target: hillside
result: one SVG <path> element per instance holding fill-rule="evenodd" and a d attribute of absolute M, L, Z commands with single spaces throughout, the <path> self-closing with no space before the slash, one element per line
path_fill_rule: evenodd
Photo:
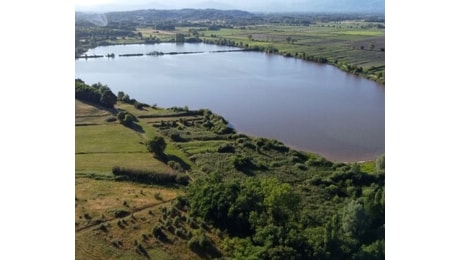
<path fill-rule="evenodd" d="M 208 110 L 190 111 L 187 107 L 163 109 L 130 99 L 125 93 L 113 94 L 106 85 L 89 86 L 76 79 L 76 196 L 75 201 L 76 259 L 209 259 L 219 257 L 242 259 L 384 259 L 384 194 L 385 188 L 384 157 L 377 158 L 375 162 L 359 164 L 333 163 L 315 154 L 294 150 L 275 140 L 244 135 L 229 127 L 225 119 Z M 155 140 L 165 140 L 164 145 L 148 146 Z"/>

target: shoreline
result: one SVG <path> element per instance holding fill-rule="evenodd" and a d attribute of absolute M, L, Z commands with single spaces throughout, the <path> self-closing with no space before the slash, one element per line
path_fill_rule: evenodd
<path fill-rule="evenodd" d="M 251 51 L 277 55 L 287 58 L 293 58 L 301 60 L 307 62 L 326 64 L 330 65 L 348 74 L 373 81 L 385 87 L 385 80 L 382 81 L 376 80 L 362 74 L 357 73 L 353 73 L 349 71 L 344 70 L 338 63 L 330 62 L 325 58 L 326 62 L 324 62 L 323 58 L 318 57 L 319 61 L 310 60 L 290 55 L 291 54 L 285 54 L 277 52 L 271 52 L 270 50 L 266 50 L 257 48 L 257 46 L 253 47 L 239 47 L 227 45 L 221 45 L 214 43 L 210 43 L 202 40 L 199 42 L 190 42 L 190 44 L 198 43 L 214 45 L 220 46 L 224 46 L 240 48 L 238 51 Z M 148 45 L 154 45 L 164 43 L 179 43 L 174 41 L 162 41 L 153 43 L 149 43 L 144 40 L 135 40 L 130 42 L 124 43 L 116 43 L 100 44 L 95 47 L 87 48 L 83 48 L 84 52 L 79 55 L 75 54 L 75 59 L 79 59 L 86 58 L 82 55 L 91 49 L 94 49 L 98 47 L 106 46 L 127 45 L 143 44 Z M 142 56 L 140 55 L 129 55 L 132 56 Z M 101 58 L 101 57 L 90 57 L 92 58 Z M 91 55 L 93 56 L 101 56 L 99 55 Z M 143 54 L 148 56 L 148 54 Z M 102 57 L 105 57 L 103 54 Z M 88 55 L 88 59 L 90 55 Z"/>

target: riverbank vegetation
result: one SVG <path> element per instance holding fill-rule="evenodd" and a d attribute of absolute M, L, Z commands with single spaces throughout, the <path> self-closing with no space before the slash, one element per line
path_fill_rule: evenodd
<path fill-rule="evenodd" d="M 315 62 L 331 64 L 344 71 L 370 79 L 385 84 L 385 20 L 383 15 L 375 14 L 366 15 L 360 14 L 254 14 L 242 11 L 200 10 L 143 10 L 127 12 L 106 13 L 108 24 L 104 27 L 91 23 L 84 19 L 80 13 L 76 13 L 76 31 L 75 56 L 79 57 L 89 49 L 102 45 L 140 43 L 153 44 L 161 42 L 201 42 L 238 47 L 255 51 L 261 51 Z"/>
<path fill-rule="evenodd" d="M 219 258 L 242 259 L 383 259 L 385 239 L 385 164 L 383 155 L 372 162 L 360 163 L 332 162 L 318 155 L 293 149 L 276 140 L 245 135 L 230 127 L 224 118 L 207 109 L 191 110 L 187 107 L 161 108 L 130 99 L 128 93 L 118 92 L 112 107 L 107 107 L 96 98 L 88 100 L 80 96 L 82 88 L 89 93 L 111 90 L 108 86 L 97 84 L 90 86 L 76 79 L 75 190 L 76 259 L 206 259 Z M 125 116 L 130 115 L 132 124 L 123 124 Z"/>

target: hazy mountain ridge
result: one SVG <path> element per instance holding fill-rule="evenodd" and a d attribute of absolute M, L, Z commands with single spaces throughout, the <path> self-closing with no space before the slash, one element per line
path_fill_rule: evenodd
<path fill-rule="evenodd" d="M 167 10 L 147 9 L 149 10 L 140 10 L 124 12 L 112 12 L 106 13 L 107 19 L 111 21 L 131 20 L 131 21 L 135 20 L 147 22 L 174 21 L 193 21 L 210 20 L 212 21 L 223 20 L 239 19 L 244 20 L 253 18 L 257 16 L 246 11 L 234 10 L 200 9 L 191 9 Z"/>
<path fill-rule="evenodd" d="M 246 10 L 252 12 L 348 12 L 353 12 L 360 13 L 364 12 L 385 13 L 385 0 L 293 0 L 277 1 L 273 0 L 271 1 L 250 1 L 244 2 L 236 1 L 232 3 L 223 3 L 219 1 L 207 1 L 195 2 L 191 1 L 181 5 L 178 1 L 155 1 L 143 3 L 122 4 L 116 3 L 87 7 L 77 6 L 76 11 L 93 11 L 104 12 L 127 11 L 145 9 L 180 9 L 184 8 L 191 9 L 204 9 L 239 10 Z"/>

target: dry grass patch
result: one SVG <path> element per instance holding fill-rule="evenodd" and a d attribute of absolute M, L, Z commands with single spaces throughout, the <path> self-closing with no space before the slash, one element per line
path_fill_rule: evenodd
<path fill-rule="evenodd" d="M 76 229 L 80 229 L 95 224 L 97 220 L 106 221 L 115 218 L 116 211 L 124 210 L 130 213 L 134 213 L 146 208 L 155 206 L 174 199 L 179 194 L 184 193 L 178 189 L 150 186 L 127 182 L 119 182 L 103 180 L 96 180 L 88 178 L 77 178 L 75 182 L 76 202 L 75 213 Z M 155 195 L 159 193 L 159 198 Z"/>
<path fill-rule="evenodd" d="M 166 221 L 162 216 L 162 207 L 171 208 L 170 201 L 178 196 L 185 194 L 182 190 L 123 182 L 105 181 L 100 181 L 87 178 L 76 178 L 76 205 L 75 214 L 76 230 L 75 239 L 76 259 L 148 259 L 139 251 L 139 247 L 145 249 L 150 259 L 200 259 L 200 257 L 188 249 L 186 240 L 164 230 L 168 238 L 167 241 L 161 241 L 153 235 L 154 227 Z M 117 211 L 124 211 L 128 213 L 117 217 L 113 214 Z M 158 193 L 161 199 L 156 199 Z"/>

